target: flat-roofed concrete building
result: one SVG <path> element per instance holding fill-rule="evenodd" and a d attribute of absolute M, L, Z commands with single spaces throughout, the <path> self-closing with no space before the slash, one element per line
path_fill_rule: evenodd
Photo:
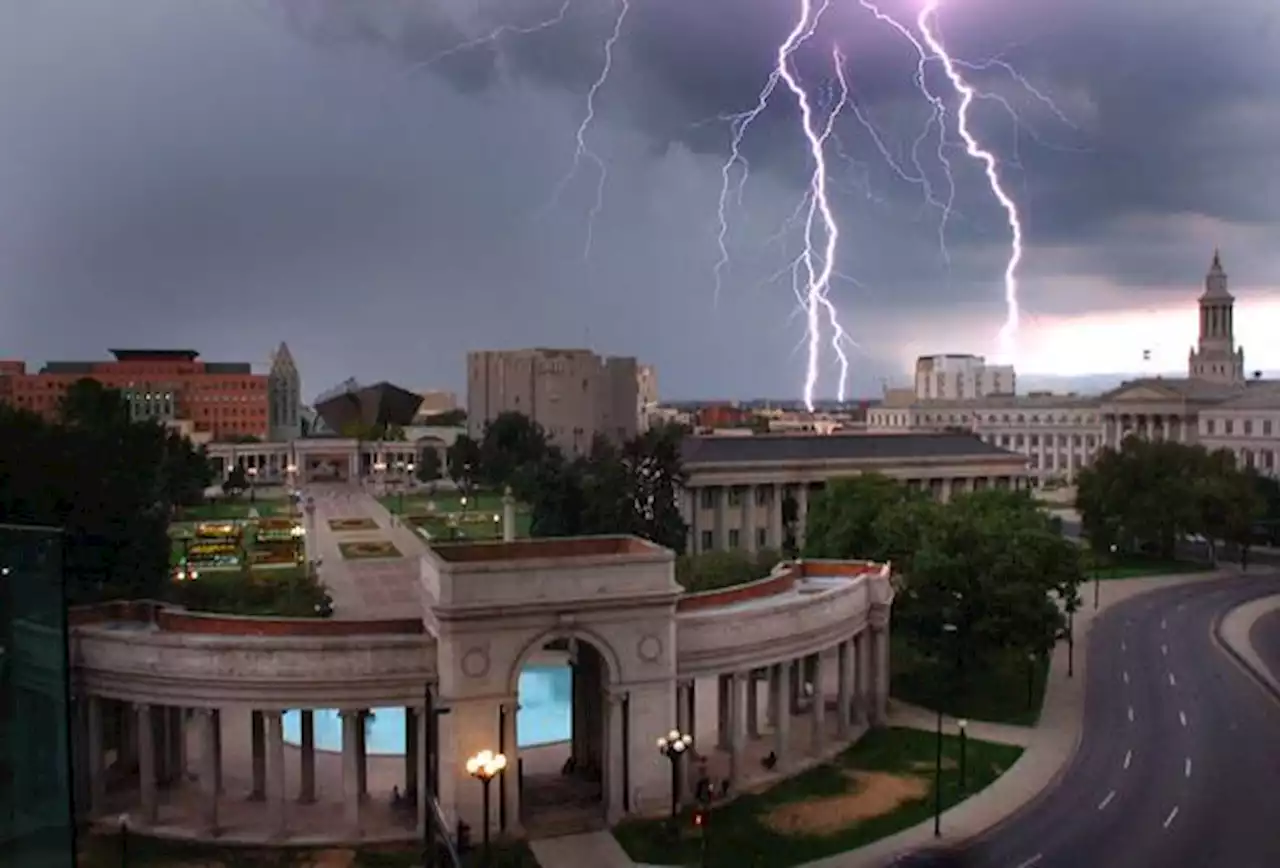
<path fill-rule="evenodd" d="M 641 381 L 653 382 L 653 369 L 646 370 L 632 357 L 602 357 L 587 349 L 530 349 L 468 352 L 467 364 L 468 387 L 467 394 L 468 432 L 472 438 L 481 438 L 486 424 L 504 412 L 519 412 L 543 426 L 552 442 L 571 455 L 585 454 L 598 434 L 620 443 L 635 436 L 641 428 Z"/>

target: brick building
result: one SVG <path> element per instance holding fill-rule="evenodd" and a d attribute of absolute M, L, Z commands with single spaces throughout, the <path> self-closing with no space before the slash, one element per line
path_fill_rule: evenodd
<path fill-rule="evenodd" d="M 123 393 L 136 419 L 152 418 L 184 431 L 197 440 L 221 440 L 251 437 L 266 439 L 270 436 L 269 376 L 253 373 L 251 363 L 200 362 L 195 350 L 129 349 L 111 351 L 114 361 L 50 361 L 37 372 L 28 372 L 25 362 L 0 361 L 0 401 L 51 418 L 56 415 L 61 397 L 72 383 L 88 377 Z"/>

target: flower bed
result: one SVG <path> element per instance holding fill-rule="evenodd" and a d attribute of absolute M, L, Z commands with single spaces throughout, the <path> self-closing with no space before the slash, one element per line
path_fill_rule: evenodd
<path fill-rule="evenodd" d="M 391 558 L 398 558 L 402 556 L 400 552 L 391 542 L 383 540 L 376 540 L 372 541 L 350 542 L 339 543 L 339 549 L 344 559 L 353 560 Z"/>

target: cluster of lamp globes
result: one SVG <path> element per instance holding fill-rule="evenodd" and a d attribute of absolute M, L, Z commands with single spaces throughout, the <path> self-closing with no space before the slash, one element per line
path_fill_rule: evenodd
<path fill-rule="evenodd" d="M 507 757 L 501 753 L 495 754 L 489 750 L 484 750 L 466 760 L 466 769 L 469 775 L 480 780 L 487 780 L 491 779 L 503 771 L 507 765 Z"/>
<path fill-rule="evenodd" d="M 657 739 L 657 747 L 664 755 L 680 755 L 687 751 L 693 744 L 693 737 L 688 734 L 682 734 L 677 730 L 672 729 L 668 734 Z"/>

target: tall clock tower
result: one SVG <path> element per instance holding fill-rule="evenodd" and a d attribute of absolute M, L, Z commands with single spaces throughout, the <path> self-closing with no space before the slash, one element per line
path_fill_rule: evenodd
<path fill-rule="evenodd" d="M 1243 349 L 1234 346 L 1233 315 L 1234 299 L 1228 291 L 1228 279 L 1222 265 L 1219 253 L 1215 251 L 1211 265 L 1205 280 L 1205 290 L 1199 299 L 1199 335 L 1197 348 L 1191 350 L 1189 356 L 1189 378 L 1224 384 L 1239 384 L 1245 382 Z"/>

